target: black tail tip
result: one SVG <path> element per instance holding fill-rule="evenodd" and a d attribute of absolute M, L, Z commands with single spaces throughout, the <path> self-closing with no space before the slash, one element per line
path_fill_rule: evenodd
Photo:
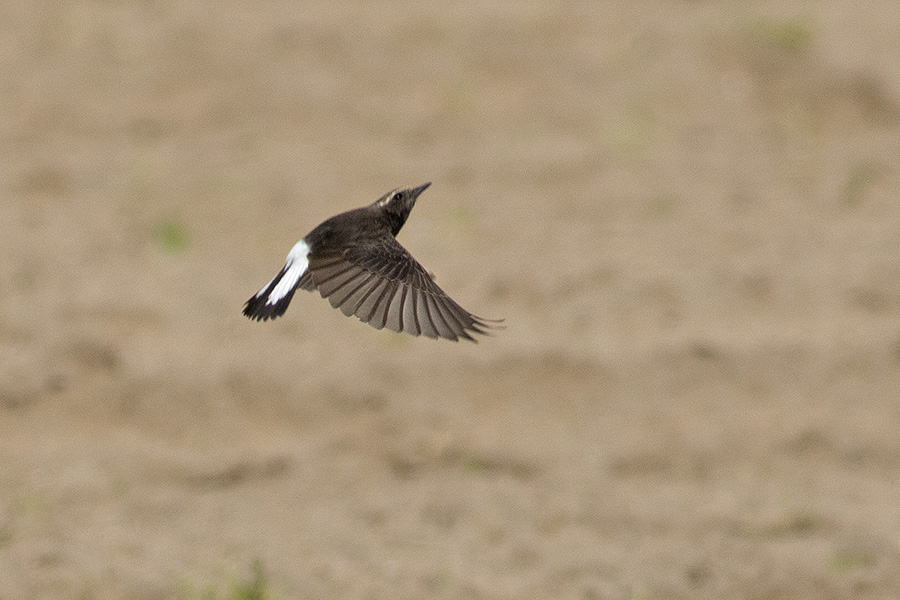
<path fill-rule="evenodd" d="M 246 302 L 242 314 L 253 321 L 265 321 L 277 318 L 285 313 L 293 295 L 293 291 L 275 303 L 268 303 L 266 295 L 259 297 L 255 296 Z"/>

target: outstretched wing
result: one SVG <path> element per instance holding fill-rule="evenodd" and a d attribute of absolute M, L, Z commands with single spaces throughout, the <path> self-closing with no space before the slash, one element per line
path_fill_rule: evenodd
<path fill-rule="evenodd" d="M 327 298 L 333 307 L 338 308 L 347 316 L 353 315 L 376 329 L 388 328 L 393 331 L 436 338 L 440 337 L 455 341 L 461 338 L 476 342 L 470 333 L 485 334 L 492 328 L 491 321 L 477 317 L 464 309 L 435 284 L 424 268 L 396 240 L 392 238 L 374 246 L 367 244 L 353 245 L 342 252 L 318 256 L 313 251 L 309 258 L 309 274 L 323 298 Z"/>

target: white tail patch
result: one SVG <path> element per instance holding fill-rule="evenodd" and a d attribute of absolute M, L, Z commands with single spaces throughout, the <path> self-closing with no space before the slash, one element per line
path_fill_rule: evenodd
<path fill-rule="evenodd" d="M 309 265 L 309 246 L 301 239 L 288 253 L 283 272 L 279 274 L 256 293 L 255 299 L 267 293 L 266 304 L 276 304 L 295 288 Z M 278 282 L 271 290 L 269 288 L 277 278 Z"/>
<path fill-rule="evenodd" d="M 299 280 L 306 271 L 308 266 L 308 256 L 310 249 L 303 239 L 296 243 L 287 256 L 284 274 L 269 293 L 266 302 L 267 305 L 274 305 L 292 291 L 296 286 Z M 265 292 L 272 282 L 270 281 L 257 295 L 257 297 Z"/>

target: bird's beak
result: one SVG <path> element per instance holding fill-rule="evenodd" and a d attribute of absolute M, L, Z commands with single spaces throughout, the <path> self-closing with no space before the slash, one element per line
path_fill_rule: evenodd
<path fill-rule="evenodd" d="M 410 190 L 410 201 L 414 202 L 417 197 L 426 189 L 431 185 L 431 181 L 421 185 L 417 187 Z"/>

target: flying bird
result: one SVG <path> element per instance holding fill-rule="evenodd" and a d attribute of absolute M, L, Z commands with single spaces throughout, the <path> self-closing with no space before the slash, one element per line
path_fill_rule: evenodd
<path fill-rule="evenodd" d="M 245 304 L 243 314 L 252 320 L 263 321 L 276 318 L 284 314 L 297 288 L 309 291 L 316 290 L 346 316 L 353 316 L 375 328 L 456 341 L 460 338 L 476 342 L 472 334 L 488 334 L 487 330 L 499 328 L 500 321 L 480 318 L 466 311 L 440 288 L 426 270 L 395 238 L 407 219 L 418 197 L 431 183 L 426 183 L 417 187 L 393 189 L 370 205 L 339 214 L 326 220 L 293 246 L 286 258 L 286 263 L 279 273 Z"/>

